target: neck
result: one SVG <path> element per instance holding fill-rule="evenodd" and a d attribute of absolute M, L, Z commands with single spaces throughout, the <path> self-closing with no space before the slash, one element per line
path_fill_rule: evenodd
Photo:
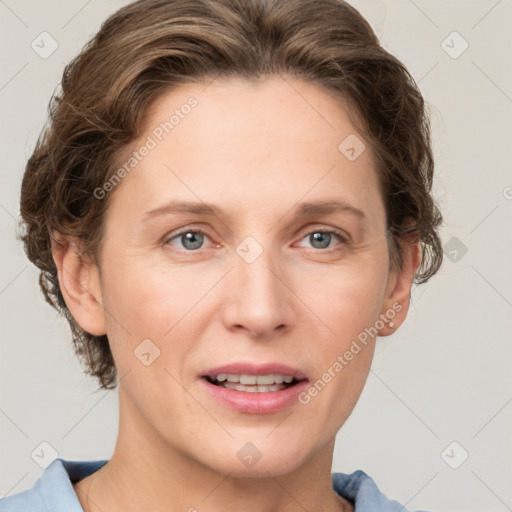
<path fill-rule="evenodd" d="M 316 453 L 301 466 L 288 473 L 272 474 L 264 468 L 251 474 L 238 474 L 234 471 L 221 472 L 199 462 L 180 450 L 178 446 L 170 446 L 139 417 L 130 410 L 130 419 L 122 417 L 128 407 L 120 392 L 120 427 L 114 452 L 108 463 L 95 473 L 73 486 L 85 512 L 117 512 L 133 510 L 151 510 L 155 512 L 199 511 L 218 512 L 228 509 L 242 509 L 247 512 L 291 512 L 299 509 L 323 512 L 353 511 L 350 504 L 334 492 L 331 481 L 332 456 L 334 448 L 334 439 Z"/>

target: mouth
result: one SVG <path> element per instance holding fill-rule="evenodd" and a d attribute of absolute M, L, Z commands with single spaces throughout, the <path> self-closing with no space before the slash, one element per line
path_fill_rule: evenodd
<path fill-rule="evenodd" d="M 297 397 L 307 386 L 309 381 L 305 374 L 298 370 L 285 365 L 274 363 L 259 365 L 248 363 L 236 363 L 210 369 L 199 376 L 208 395 L 218 403 L 243 413 L 256 414 L 270 414 L 285 410 L 297 402 Z"/>
<path fill-rule="evenodd" d="M 215 376 L 205 376 L 204 378 L 210 383 L 216 386 L 243 392 L 252 393 L 257 393 L 276 392 L 284 390 L 294 386 L 306 379 L 296 379 L 293 375 L 277 374 L 254 375 L 248 374 L 233 374 L 221 373 Z"/>

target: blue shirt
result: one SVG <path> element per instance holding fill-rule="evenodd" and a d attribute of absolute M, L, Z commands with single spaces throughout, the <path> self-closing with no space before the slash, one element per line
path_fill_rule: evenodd
<path fill-rule="evenodd" d="M 104 465 L 109 460 L 83 461 L 74 461 L 57 458 L 46 468 L 41 476 L 30 489 L 0 499 L 0 512 L 84 512 L 73 488 L 72 484 L 92 474 Z M 344 498 L 354 504 L 354 512 L 408 512 L 399 502 L 388 499 L 380 492 L 372 478 L 359 469 L 351 474 L 332 473 L 332 484 L 335 491 Z"/>

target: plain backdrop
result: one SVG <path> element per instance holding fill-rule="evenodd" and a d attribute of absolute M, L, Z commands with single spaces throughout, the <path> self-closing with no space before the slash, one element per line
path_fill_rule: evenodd
<path fill-rule="evenodd" d="M 385 494 L 413 508 L 443 511 L 512 511 L 512 371 L 512 271 L 512 178 L 511 167 L 512 119 L 511 0 L 351 0 L 372 25 L 385 47 L 407 65 L 430 105 L 436 168 L 435 192 L 445 219 L 442 234 L 446 257 L 441 271 L 428 283 L 413 289 L 411 310 L 404 326 L 393 336 L 380 339 L 368 383 L 354 412 L 338 435 L 333 470 L 347 472 L 362 469 L 372 476 Z M 72 350 L 69 327 L 44 301 L 37 285 L 38 272 L 27 260 L 16 237 L 20 185 L 26 160 L 46 119 L 47 102 L 61 78 L 63 67 L 97 30 L 104 19 L 127 2 L 116 0 L 0 1 L 1 52 L 2 64 L 0 71 L 1 145 L 0 227 L 1 231 L 0 300 L 1 322 L 0 393 L 0 497 L 30 488 L 43 470 L 30 455 L 45 441 L 64 459 L 107 459 L 113 451 L 118 426 L 117 391 L 96 391 L 96 382 L 85 375 Z M 46 50 L 51 51 L 51 39 L 41 33 L 46 31 L 59 46 L 45 59 L 30 44 L 46 37 Z"/>

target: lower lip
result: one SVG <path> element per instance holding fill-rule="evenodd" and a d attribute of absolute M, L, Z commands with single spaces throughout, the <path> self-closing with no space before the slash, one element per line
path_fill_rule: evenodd
<path fill-rule="evenodd" d="M 247 392 L 234 390 L 215 385 L 204 378 L 200 378 L 202 383 L 215 399 L 231 408 L 240 412 L 252 414 L 269 414 L 281 411 L 289 407 L 297 402 L 297 396 L 308 386 L 308 381 L 304 380 L 292 386 L 279 391 L 267 392 Z"/>

